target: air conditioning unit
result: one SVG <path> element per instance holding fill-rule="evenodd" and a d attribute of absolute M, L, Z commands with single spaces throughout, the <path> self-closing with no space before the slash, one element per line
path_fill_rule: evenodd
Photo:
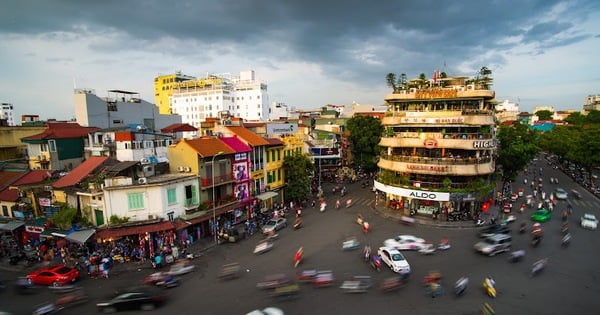
<path fill-rule="evenodd" d="M 156 216 L 154 215 L 148 215 L 148 220 L 152 220 L 156 218 Z"/>
<path fill-rule="evenodd" d="M 138 179 L 138 184 L 147 184 L 147 178 L 143 177 L 142 177 Z"/>
<path fill-rule="evenodd" d="M 186 172 L 191 172 L 191 168 L 189 167 L 185 167 L 184 170 Z"/>
<path fill-rule="evenodd" d="M 465 87 L 464 86 L 460 86 L 456 89 L 459 91 L 465 91 Z"/>
<path fill-rule="evenodd" d="M 179 172 L 184 172 L 185 169 L 184 166 L 179 166 L 178 169 Z"/>
<path fill-rule="evenodd" d="M 144 173 L 153 172 L 154 170 L 153 166 L 151 165 L 145 165 L 147 166 L 143 166 L 143 171 Z"/>
<path fill-rule="evenodd" d="M 409 93 L 412 94 L 416 93 L 416 90 L 418 89 L 414 88 L 410 88 Z"/>

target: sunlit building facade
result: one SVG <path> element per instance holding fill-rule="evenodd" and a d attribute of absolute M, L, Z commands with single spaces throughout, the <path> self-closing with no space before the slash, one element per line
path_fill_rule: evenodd
<path fill-rule="evenodd" d="M 384 131 L 379 145 L 382 149 L 378 164 L 379 174 L 374 184 L 378 192 L 378 203 L 412 216 L 417 215 L 445 218 L 459 214 L 461 219 L 470 219 L 487 207 L 487 201 L 493 196 L 494 186 L 492 178 L 495 168 L 494 156 L 496 151 L 495 122 L 494 118 L 495 92 L 473 79 L 462 77 L 452 78 L 448 77 L 443 79 L 440 83 L 398 90 L 386 96 L 388 110 L 382 120 Z"/>

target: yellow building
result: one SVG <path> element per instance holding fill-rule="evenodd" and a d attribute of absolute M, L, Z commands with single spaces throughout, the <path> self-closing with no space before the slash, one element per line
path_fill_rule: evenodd
<path fill-rule="evenodd" d="M 162 75 L 155 77 L 154 81 L 155 99 L 155 104 L 159 109 L 159 114 L 172 114 L 169 99 L 172 95 L 172 90 L 177 87 L 179 83 L 187 81 L 193 81 L 197 79 L 194 77 L 185 75 L 180 72 L 173 73 L 175 74 Z"/>
<path fill-rule="evenodd" d="M 27 154 L 27 144 L 21 142 L 21 139 L 41 133 L 46 129 L 46 125 L 41 126 L 0 126 L 0 161 L 24 158 Z"/>

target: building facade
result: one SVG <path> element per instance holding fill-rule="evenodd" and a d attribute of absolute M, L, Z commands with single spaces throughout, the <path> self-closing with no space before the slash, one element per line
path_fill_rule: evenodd
<path fill-rule="evenodd" d="M 186 81 L 192 81 L 197 79 L 192 76 L 185 75 L 180 72 L 176 72 L 172 74 L 160 75 L 154 78 L 155 104 L 159 109 L 159 113 L 166 115 L 173 114 L 170 104 L 170 100 L 169 100 L 172 95 L 172 90 L 180 83 Z"/>
<path fill-rule="evenodd" d="M 382 150 L 378 164 L 379 173 L 374 186 L 380 193 L 378 201 L 406 215 L 423 215 L 428 216 L 447 215 L 452 212 L 463 213 L 469 217 L 477 215 L 484 203 L 493 196 L 494 184 L 491 177 L 495 169 L 494 159 L 496 148 L 495 125 L 494 116 L 495 92 L 462 77 L 446 78 L 443 85 L 435 85 L 428 87 L 406 89 L 387 95 L 385 99 L 389 108 L 382 122 L 384 130 L 380 143 Z"/>
<path fill-rule="evenodd" d="M 181 123 L 181 116 L 177 115 L 164 115 L 159 113 L 159 109 L 153 104 L 139 98 L 139 94 L 135 92 L 124 91 L 120 90 L 110 90 L 107 97 L 100 97 L 95 94 L 95 91 L 87 89 L 75 89 L 74 94 L 75 116 L 77 122 L 83 126 L 97 127 L 102 129 L 118 127 L 126 127 L 130 125 L 143 125 L 149 130 L 155 131 L 175 123 Z"/>
<path fill-rule="evenodd" d="M 13 105 L 9 103 L 1 103 L 0 106 L 0 120 L 6 120 L 6 125 L 9 126 L 13 126 L 15 125 L 14 120 L 14 112 Z"/>

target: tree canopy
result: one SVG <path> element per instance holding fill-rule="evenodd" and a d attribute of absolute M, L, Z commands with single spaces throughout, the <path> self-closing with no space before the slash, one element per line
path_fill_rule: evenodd
<path fill-rule="evenodd" d="M 285 157 L 283 163 L 283 168 L 285 176 L 286 187 L 285 188 L 285 195 L 288 200 L 298 200 L 310 195 L 310 177 L 314 172 L 314 165 L 308 157 L 300 153 L 296 153 Z"/>
<path fill-rule="evenodd" d="M 536 112 L 535 111 L 535 115 L 537 115 L 540 121 L 541 120 L 551 120 L 553 116 L 553 112 L 549 110 L 540 110 Z"/>
<path fill-rule="evenodd" d="M 519 171 L 523 170 L 538 153 L 539 149 L 536 144 L 539 137 L 539 132 L 529 128 L 525 125 L 517 123 L 513 126 L 500 126 L 498 134 L 499 147 L 496 163 L 502 166 L 502 172 L 503 186 L 515 179 Z"/>
<path fill-rule="evenodd" d="M 376 161 L 379 151 L 379 144 L 383 130 L 383 127 L 378 119 L 372 116 L 355 116 L 347 121 L 346 127 L 350 134 L 351 150 L 356 164 L 366 170 L 374 170 L 377 168 Z"/>

